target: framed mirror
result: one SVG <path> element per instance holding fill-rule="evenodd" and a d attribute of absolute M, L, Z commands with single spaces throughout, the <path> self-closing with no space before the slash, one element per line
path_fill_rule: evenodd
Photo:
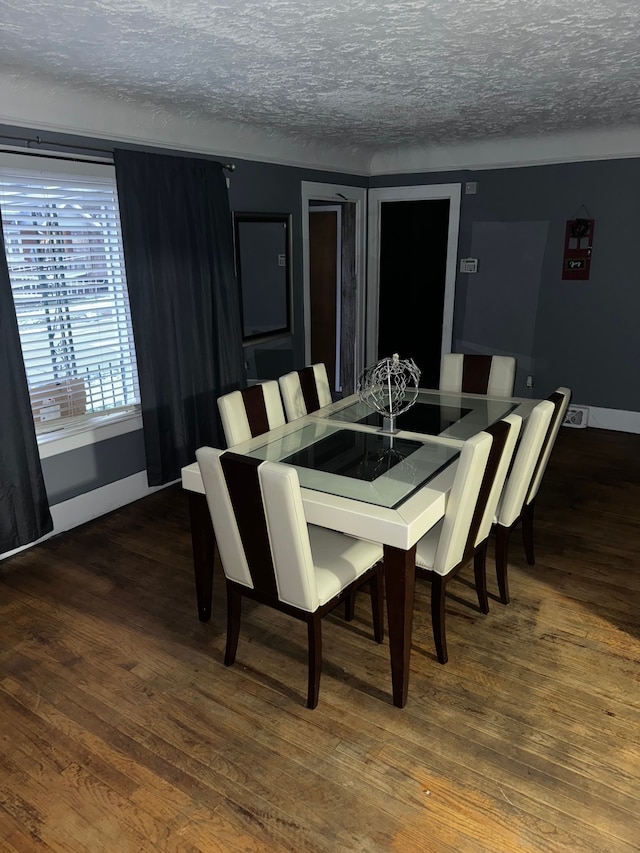
<path fill-rule="evenodd" d="M 243 342 L 253 342 L 292 333 L 291 286 L 291 215 L 282 213 L 240 213 L 234 213 L 234 232 L 236 271 L 240 294 L 240 302 L 243 331 Z"/>

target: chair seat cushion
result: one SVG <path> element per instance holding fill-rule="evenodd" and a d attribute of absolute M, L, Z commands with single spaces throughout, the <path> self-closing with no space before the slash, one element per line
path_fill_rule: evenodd
<path fill-rule="evenodd" d="M 435 559 L 436 552 L 444 520 L 441 519 L 417 542 L 415 564 L 419 567 L 434 571 Z"/>
<path fill-rule="evenodd" d="M 316 576 L 319 606 L 324 604 L 338 594 L 347 586 L 383 558 L 383 549 L 380 545 L 348 536 L 341 533 L 309 524 L 308 528 L 313 562 Z"/>

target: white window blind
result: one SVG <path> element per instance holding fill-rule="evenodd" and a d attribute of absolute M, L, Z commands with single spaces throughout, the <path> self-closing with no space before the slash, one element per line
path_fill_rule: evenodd
<path fill-rule="evenodd" d="M 53 169 L 23 168 L 24 157 L 14 167 L 10 155 L 0 158 L 0 200 L 5 248 L 35 422 L 39 432 L 82 424 L 89 416 L 130 408 L 140 402 L 125 271 L 114 168 L 90 164 L 57 164 Z M 72 168 L 74 172 L 56 171 Z"/>

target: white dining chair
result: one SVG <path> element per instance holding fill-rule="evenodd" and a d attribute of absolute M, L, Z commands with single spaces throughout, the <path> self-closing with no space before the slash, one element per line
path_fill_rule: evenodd
<path fill-rule="evenodd" d="M 383 638 L 383 601 L 382 546 L 306 523 L 297 471 L 291 466 L 264 461 L 203 446 L 196 453 L 226 581 L 227 593 L 227 635 L 224 663 L 228 666 L 234 664 L 239 637 L 242 597 L 249 597 L 306 622 L 308 630 L 308 675 L 307 708 L 317 706 L 322 662 L 321 618 L 366 581 L 370 584 L 375 640 L 380 643 Z"/>
<path fill-rule="evenodd" d="M 508 551 L 511 532 L 518 524 L 522 524 L 525 553 L 529 564 L 534 564 L 533 537 L 533 520 L 535 500 L 567 407 L 569 403 L 571 393 L 569 389 L 560 386 L 550 397 L 536 405 L 528 417 L 514 459 L 512 470 L 505 485 L 494 519 L 496 573 L 501 603 L 508 604 L 510 599 L 508 584 Z"/>
<path fill-rule="evenodd" d="M 456 393 L 473 393 L 507 397 L 513 396 L 516 367 L 516 358 L 508 356 L 449 353 L 442 356 L 439 387 L 441 391 Z"/>
<path fill-rule="evenodd" d="M 445 595 L 447 582 L 473 560 L 476 591 L 481 612 L 489 613 L 486 579 L 486 556 L 487 544 L 497 506 L 515 449 L 522 422 L 521 416 L 511 414 L 465 442 L 458 461 L 454 481 L 447 500 L 445 516 L 416 543 L 416 577 L 430 581 L 432 627 L 438 660 L 444 664 L 448 659 L 445 623 Z"/>
<path fill-rule="evenodd" d="M 310 366 L 288 373 L 278 379 L 287 421 L 292 421 L 332 403 L 332 396 L 325 365 L 321 363 L 317 363 Z"/>
<path fill-rule="evenodd" d="M 218 398 L 217 402 L 227 446 L 231 447 L 286 423 L 278 382 L 272 380 L 228 393 Z"/>

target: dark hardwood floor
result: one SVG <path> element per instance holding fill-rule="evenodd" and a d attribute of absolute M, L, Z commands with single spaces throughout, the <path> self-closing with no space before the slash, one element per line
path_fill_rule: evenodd
<path fill-rule="evenodd" d="M 207 625 L 197 621 L 185 496 L 175 486 L 0 563 L 0 850 L 74 853 L 128 853 L 132 851 L 398 851 L 627 853 L 640 850 L 640 691 L 639 686 L 640 436 L 563 428 L 538 499 L 535 533 L 537 565 L 526 565 L 518 530 L 510 551 L 510 606 L 499 605 L 494 574 L 490 572 L 490 614 L 479 614 L 469 568 L 450 584 L 447 602 L 448 665 L 436 663 L 430 629 L 428 585 L 418 583 L 409 701 L 403 710 L 392 707 L 388 646 L 373 643 L 367 594 L 358 594 L 355 621 L 346 624 L 338 613 L 324 621 L 324 671 L 317 710 L 306 710 L 306 626 L 247 601 L 235 667 L 223 667 L 225 600 L 220 575 L 215 580 L 213 618 Z"/>

